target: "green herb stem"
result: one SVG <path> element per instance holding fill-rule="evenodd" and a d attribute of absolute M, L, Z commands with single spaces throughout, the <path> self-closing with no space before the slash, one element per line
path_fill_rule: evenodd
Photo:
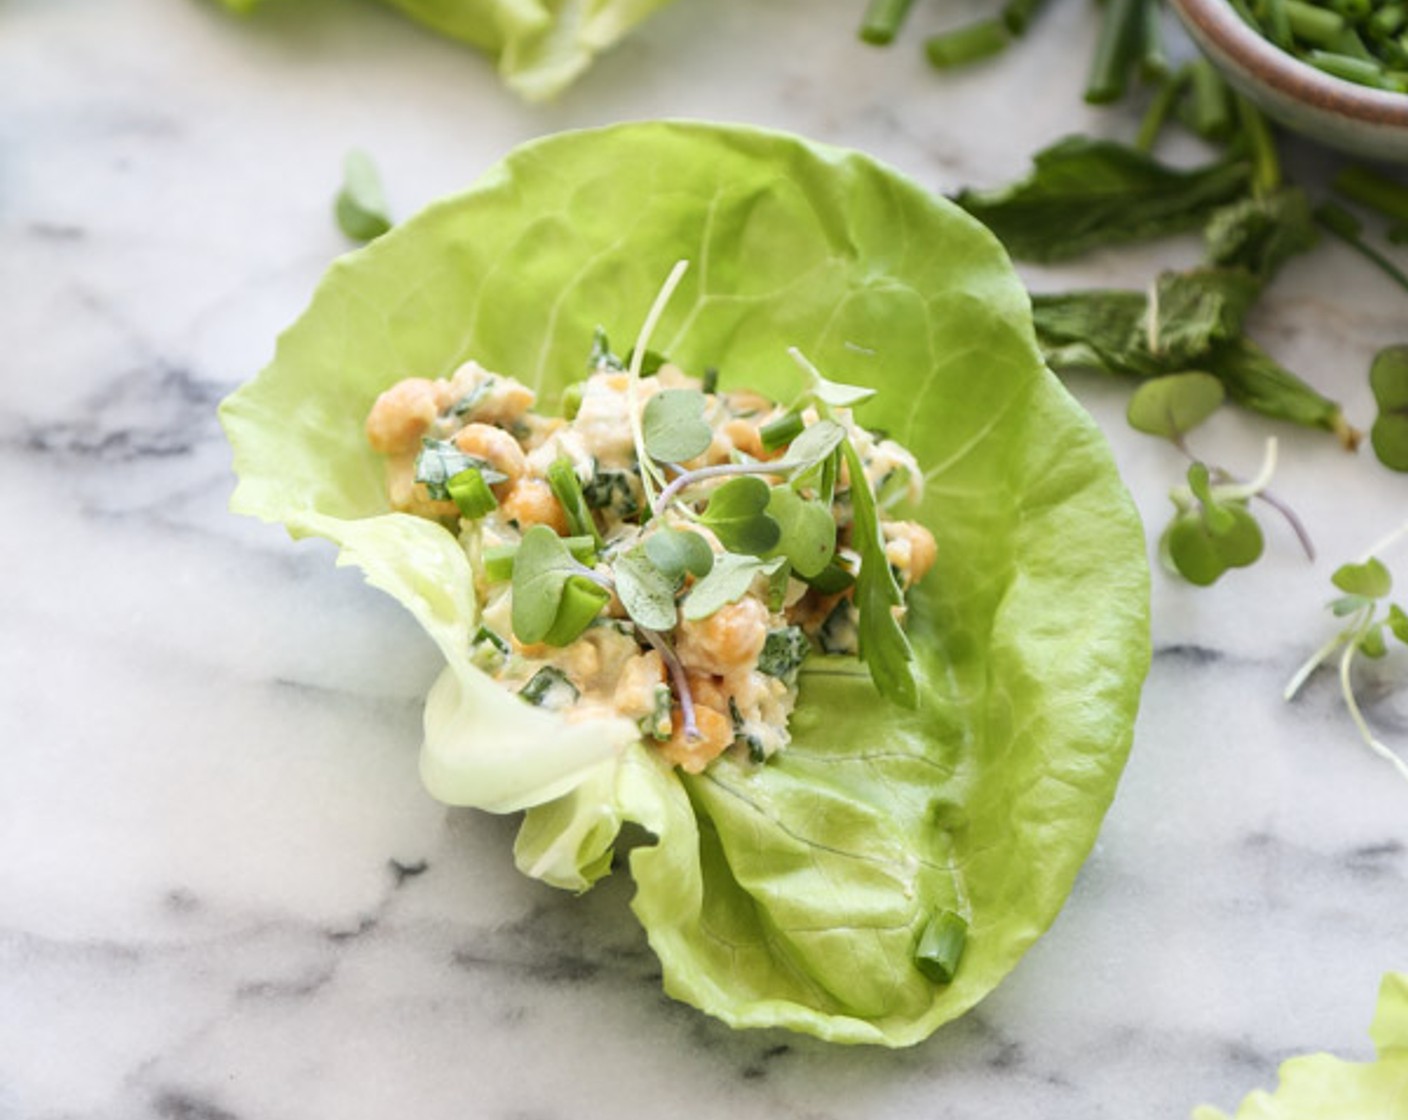
<path fill-rule="evenodd" d="M 909 13 L 914 0 L 870 0 L 866 10 L 858 33 L 861 40 L 869 44 L 882 46 L 890 44 L 897 35 Z"/>
<path fill-rule="evenodd" d="M 973 63 L 1000 53 L 1010 44 L 1011 35 L 1007 26 L 999 17 L 980 21 L 929 37 L 925 45 L 925 52 L 930 64 L 939 69 L 949 69 Z"/>
<path fill-rule="evenodd" d="M 1334 190 L 1348 198 L 1367 207 L 1396 222 L 1408 222 L 1408 186 L 1361 165 L 1350 165 L 1341 170 L 1335 177 L 1332 184 Z"/>
<path fill-rule="evenodd" d="M 1176 73 L 1164 78 L 1142 119 L 1134 144 L 1137 149 L 1146 153 L 1152 152 L 1165 123 L 1183 94 L 1189 82 L 1189 70 L 1185 66 Z"/>
<path fill-rule="evenodd" d="M 1321 226 L 1362 255 L 1408 292 L 1408 276 L 1384 255 L 1363 240 L 1359 221 L 1351 214 L 1334 203 L 1324 203 L 1315 210 L 1315 217 Z"/>
<path fill-rule="evenodd" d="M 1235 103 L 1242 134 L 1248 147 L 1253 166 L 1252 183 L 1253 193 L 1259 197 L 1265 197 L 1280 187 L 1282 178 L 1279 157 L 1276 144 L 1269 125 L 1263 114 L 1245 97 L 1236 94 Z"/>

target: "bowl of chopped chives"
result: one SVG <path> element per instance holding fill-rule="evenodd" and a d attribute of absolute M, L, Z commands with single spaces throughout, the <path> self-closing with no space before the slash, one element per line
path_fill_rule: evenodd
<path fill-rule="evenodd" d="M 1334 147 L 1376 159 L 1408 161 L 1408 0 L 1169 0 L 1194 39 L 1232 85 L 1287 127 Z"/>

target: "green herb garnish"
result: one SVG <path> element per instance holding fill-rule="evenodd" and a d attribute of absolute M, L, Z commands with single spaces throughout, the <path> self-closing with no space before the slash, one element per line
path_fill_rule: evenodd
<path fill-rule="evenodd" d="M 512 626 L 519 640 L 527 644 L 542 642 L 556 646 L 564 646 L 577 639 L 610 599 L 610 590 L 602 585 L 602 578 L 574 558 L 564 541 L 546 526 L 535 525 L 525 533 L 513 561 Z"/>
<path fill-rule="evenodd" d="M 1380 350 L 1373 360 L 1370 371 L 1370 385 L 1379 411 L 1371 430 L 1371 442 L 1376 455 L 1383 464 L 1397 471 L 1408 471 L 1408 344 L 1399 344 Z"/>

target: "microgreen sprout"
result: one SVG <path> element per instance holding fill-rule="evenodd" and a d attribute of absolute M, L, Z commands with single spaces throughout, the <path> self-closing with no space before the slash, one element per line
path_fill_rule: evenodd
<path fill-rule="evenodd" d="M 1370 369 L 1370 385 L 1379 411 L 1371 431 L 1371 442 L 1376 455 L 1382 463 L 1394 470 L 1408 471 L 1408 344 L 1399 344 L 1382 349 L 1376 354 Z"/>
<path fill-rule="evenodd" d="M 638 387 L 648 352 L 648 343 L 673 293 L 682 279 L 689 262 L 683 259 L 675 263 L 655 299 L 643 323 L 630 359 L 627 386 L 628 409 L 634 444 L 641 471 L 641 480 L 647 505 L 654 506 L 655 486 L 665 487 L 664 474 L 647 452 Z"/>
<path fill-rule="evenodd" d="M 1221 468 L 1211 467 L 1194 455 L 1187 444 L 1187 434 L 1218 410 L 1226 393 L 1220 381 L 1208 374 L 1191 372 L 1149 379 L 1132 395 L 1127 412 L 1128 423 L 1136 430 L 1168 440 L 1191 460 L 1186 485 L 1173 488 L 1169 493 L 1176 512 L 1160 541 L 1161 556 L 1182 576 L 1200 587 L 1212 584 L 1231 568 L 1248 566 L 1261 557 L 1264 546 L 1262 530 L 1247 506 L 1252 499 L 1260 499 L 1275 508 L 1288 522 L 1310 559 L 1314 557 L 1313 546 L 1295 513 L 1266 490 L 1275 471 L 1277 444 L 1274 438 L 1268 439 L 1262 467 L 1255 479 L 1243 483 Z"/>
<path fill-rule="evenodd" d="M 1290 702 L 1317 669 L 1338 653 L 1338 678 L 1345 706 L 1364 743 L 1393 766 L 1403 778 L 1408 779 L 1408 763 L 1376 737 L 1364 716 L 1353 689 L 1353 669 L 1358 654 L 1371 658 L 1383 657 L 1387 650 L 1385 632 L 1408 645 L 1408 615 L 1401 606 L 1388 600 L 1392 587 L 1392 576 L 1377 555 L 1408 533 L 1407 522 L 1367 552 L 1359 562 L 1342 565 L 1331 575 L 1332 583 L 1342 594 L 1327 605 L 1335 616 L 1348 619 L 1347 625 L 1324 644 L 1298 669 L 1285 688 L 1283 698 Z"/>

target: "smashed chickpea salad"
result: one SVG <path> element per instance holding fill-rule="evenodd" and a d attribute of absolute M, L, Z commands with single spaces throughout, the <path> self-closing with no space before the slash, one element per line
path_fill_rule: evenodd
<path fill-rule="evenodd" d="M 788 407 L 746 389 L 720 390 L 712 373 L 697 379 L 652 353 L 628 369 L 597 331 L 584 380 L 572 386 L 557 417 L 535 411 L 536 394 L 516 379 L 467 362 L 446 379 L 406 378 L 379 395 L 365 423 L 368 440 L 386 459 L 389 496 L 393 507 L 455 528 L 471 562 L 482 615 L 472 654 L 474 664 L 526 701 L 575 721 L 623 716 L 669 761 L 694 774 L 731 748 L 760 763 L 785 746 L 803 662 L 814 654 L 853 658 L 898 635 L 905 589 L 922 579 L 936 558 L 935 537 L 919 523 L 885 516 L 894 503 L 920 497 L 921 474 L 909 450 L 856 424 L 850 408 L 871 394 L 812 375 L 812 389 Z M 872 667 L 881 691 L 912 707 L 912 691 Z M 885 615 L 879 628 L 863 617 L 868 607 Z"/>

